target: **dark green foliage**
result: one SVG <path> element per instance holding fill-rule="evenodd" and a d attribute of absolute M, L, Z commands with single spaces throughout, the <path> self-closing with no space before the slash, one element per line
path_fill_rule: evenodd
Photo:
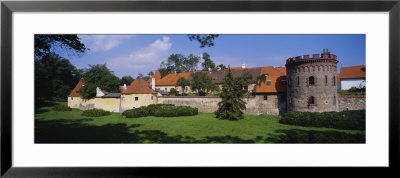
<path fill-rule="evenodd" d="M 184 93 L 185 89 L 186 86 L 190 86 L 190 81 L 185 79 L 186 78 L 180 77 L 182 78 L 179 78 L 176 84 L 176 86 L 180 86 L 182 89 L 182 93 Z"/>
<path fill-rule="evenodd" d="M 176 72 L 178 73 L 192 71 L 196 70 L 197 66 L 199 62 L 200 58 L 191 54 L 188 56 L 187 57 L 181 54 L 171 54 L 166 62 L 163 61 L 160 66 L 162 66 L 159 68 L 164 68 L 171 72 Z"/>
<path fill-rule="evenodd" d="M 168 96 L 175 96 L 179 95 L 179 92 L 174 88 L 173 88 L 168 92 Z"/>
<path fill-rule="evenodd" d="M 107 111 L 100 109 L 89 109 L 91 110 L 87 110 L 83 111 L 81 115 L 84 116 L 90 117 L 94 117 L 107 116 L 112 114 L 108 111 Z"/>
<path fill-rule="evenodd" d="M 258 86 L 261 86 L 261 83 L 264 82 L 265 83 L 268 76 L 268 74 L 263 74 L 257 77 L 257 81 L 256 82 Z"/>
<path fill-rule="evenodd" d="M 41 100 L 54 100 L 54 98 L 66 99 L 70 92 L 75 86 L 81 78 L 81 71 L 76 69 L 68 60 L 54 53 L 51 53 L 44 56 L 40 59 L 34 61 L 35 65 L 35 102 L 37 103 Z"/>
<path fill-rule="evenodd" d="M 127 118 L 135 118 L 149 116 L 165 117 L 184 116 L 190 116 L 197 115 L 198 113 L 198 109 L 187 106 L 175 106 L 171 104 L 153 104 L 146 106 L 142 106 L 142 107 L 124 111 L 124 112 L 121 114 Z"/>
<path fill-rule="evenodd" d="M 160 68 L 159 67 L 158 72 L 160 72 L 161 78 L 162 78 L 169 74 L 170 73 L 172 72 L 168 69 L 166 68 Z"/>
<path fill-rule="evenodd" d="M 198 90 L 203 91 L 206 93 L 210 91 L 217 91 L 218 89 L 218 87 L 212 82 L 212 78 L 205 73 L 203 72 L 195 72 L 191 74 L 191 86 L 192 90 Z"/>
<path fill-rule="evenodd" d="M 120 92 L 119 88 L 120 82 L 119 78 L 115 76 L 113 72 L 108 69 L 105 64 L 102 65 L 100 64 L 96 65 L 89 65 L 90 68 L 88 70 L 84 75 L 83 77 L 85 82 L 84 86 L 78 91 L 85 99 L 89 99 L 95 96 L 96 96 L 96 87 L 100 87 L 100 89 L 105 90 L 112 93 L 118 93 Z"/>
<path fill-rule="evenodd" d="M 151 71 L 147 74 L 149 76 L 147 77 L 152 77 L 154 74 L 155 73 Z"/>
<path fill-rule="evenodd" d="M 364 134 L 352 134 L 344 132 L 332 131 L 320 131 L 310 130 L 308 131 L 296 129 L 292 129 L 288 130 L 277 130 L 278 133 L 284 133 L 276 136 L 278 137 L 267 139 L 270 141 L 276 143 L 365 143 L 366 139 Z"/>
<path fill-rule="evenodd" d="M 365 110 L 359 110 L 357 111 L 330 112 L 315 113 L 311 112 L 302 112 L 292 111 L 285 114 L 280 121 L 280 123 L 285 124 L 297 125 L 302 126 L 323 127 L 340 129 L 357 130 L 365 130 L 366 125 L 365 118 Z"/>
<path fill-rule="evenodd" d="M 82 43 L 77 35 L 35 35 L 35 39 L 34 43 L 35 47 L 35 59 L 37 59 L 44 56 L 50 54 L 53 48 L 58 47 L 66 50 L 67 51 L 72 51 L 76 53 L 77 54 L 81 54 L 85 52 L 85 51 L 89 49 Z"/>
<path fill-rule="evenodd" d="M 244 93 L 247 93 L 248 91 L 248 85 L 252 83 L 252 75 L 248 72 L 246 71 L 242 76 L 234 78 L 235 82 L 235 83 L 239 86 L 237 87 L 242 89 Z"/>
<path fill-rule="evenodd" d="M 161 117 L 168 117 L 185 116 L 190 116 L 197 115 L 198 113 L 198 109 L 187 106 L 162 106 L 155 111 L 154 116 Z"/>
<path fill-rule="evenodd" d="M 214 70 L 215 68 L 215 63 L 210 59 L 210 55 L 208 53 L 204 52 L 202 55 L 202 56 L 204 60 L 204 63 L 203 61 L 202 66 L 204 71 L 208 71 L 209 69 Z"/>
<path fill-rule="evenodd" d="M 121 79 L 120 85 L 124 85 L 125 84 L 129 85 L 135 80 L 130 76 L 123 76 Z"/>
<path fill-rule="evenodd" d="M 218 67 L 222 70 L 226 69 L 227 68 L 224 64 L 220 64 L 216 67 L 218 68 Z"/>
<path fill-rule="evenodd" d="M 53 110 L 56 111 L 70 111 L 73 109 L 71 108 L 66 104 L 60 104 L 62 105 L 57 105 L 53 107 Z"/>
<path fill-rule="evenodd" d="M 229 69 L 228 74 L 224 77 L 222 91 L 220 94 L 221 99 L 222 97 L 222 101 L 218 103 L 219 108 L 217 112 L 216 113 L 216 117 L 220 119 L 233 120 L 238 120 L 243 119 L 243 112 L 246 108 L 246 103 L 242 100 L 245 94 L 241 84 L 237 83 L 239 81 L 234 79 L 231 71 L 229 67 Z"/>
<path fill-rule="evenodd" d="M 214 34 L 203 35 L 197 34 L 193 34 L 195 35 L 188 35 L 188 36 L 190 40 L 191 41 L 195 40 L 199 42 L 200 43 L 200 47 L 203 48 L 207 46 L 207 47 L 211 47 L 214 46 L 214 40 L 220 35 Z"/>

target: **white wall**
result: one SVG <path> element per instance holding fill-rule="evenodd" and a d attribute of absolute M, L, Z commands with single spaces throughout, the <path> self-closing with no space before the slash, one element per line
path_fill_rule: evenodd
<path fill-rule="evenodd" d="M 341 79 L 341 90 L 347 90 L 351 88 L 352 87 L 358 87 L 356 88 L 364 87 L 365 85 L 365 79 Z"/>

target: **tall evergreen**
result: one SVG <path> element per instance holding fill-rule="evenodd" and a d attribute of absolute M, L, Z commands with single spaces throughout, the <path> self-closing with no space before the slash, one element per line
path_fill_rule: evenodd
<path fill-rule="evenodd" d="M 231 120 L 238 120 L 243 119 L 243 113 L 242 111 L 246 109 L 246 104 L 243 100 L 245 93 L 241 86 L 241 85 L 238 84 L 237 80 L 234 79 L 231 71 L 229 67 L 228 74 L 224 77 L 222 91 L 220 95 L 222 99 L 222 101 L 218 103 L 219 108 L 217 114 L 216 112 L 216 117 L 220 119 Z"/>

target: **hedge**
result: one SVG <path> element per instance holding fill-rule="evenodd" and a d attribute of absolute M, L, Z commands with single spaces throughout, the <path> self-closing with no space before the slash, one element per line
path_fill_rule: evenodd
<path fill-rule="evenodd" d="M 122 113 L 123 116 L 127 118 L 135 118 L 148 116 L 165 117 L 184 116 L 188 116 L 197 115 L 198 113 L 198 109 L 187 106 L 175 106 L 172 104 L 150 104 L 152 105 L 144 106 L 138 108 L 127 110 Z"/>
<path fill-rule="evenodd" d="M 60 104 L 62 105 L 57 105 L 54 107 L 53 108 L 54 111 L 70 111 L 73 109 L 69 107 L 69 106 L 65 104 Z"/>
<path fill-rule="evenodd" d="M 91 110 L 87 110 L 83 111 L 81 115 L 83 116 L 94 117 L 106 116 L 112 114 L 108 111 L 107 111 L 100 109 L 89 109 Z"/>
<path fill-rule="evenodd" d="M 365 130 L 366 125 L 365 118 L 365 110 L 359 110 L 355 111 L 331 112 L 324 112 L 320 113 L 316 112 L 302 112 L 292 111 L 287 113 L 281 118 L 279 122 L 283 124 L 297 125 L 301 126 L 322 127 L 341 129 L 356 130 Z"/>

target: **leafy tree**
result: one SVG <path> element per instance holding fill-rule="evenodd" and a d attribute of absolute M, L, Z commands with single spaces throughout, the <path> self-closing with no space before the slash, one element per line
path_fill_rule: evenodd
<path fill-rule="evenodd" d="M 218 103 L 218 107 L 219 107 L 217 114 L 216 112 L 216 117 L 220 119 L 233 120 L 238 120 L 243 119 L 243 112 L 246 108 L 246 104 L 243 100 L 244 95 L 245 93 L 240 84 L 238 84 L 237 80 L 234 79 L 231 71 L 229 67 L 229 69 L 228 74 L 224 77 L 222 91 L 220 94 L 222 101 Z"/>
<path fill-rule="evenodd" d="M 151 78 L 154 74 L 155 73 L 151 71 L 147 74 L 148 76 L 149 77 Z"/>
<path fill-rule="evenodd" d="M 265 83 L 268 76 L 268 74 L 262 74 L 258 76 L 257 79 L 257 85 L 260 86 L 261 86 L 262 82 L 264 82 Z"/>
<path fill-rule="evenodd" d="M 197 66 L 199 62 L 200 58 L 191 54 L 188 56 L 187 57 L 181 54 L 171 54 L 166 62 L 163 61 L 160 68 L 164 68 L 171 72 L 178 72 L 176 73 L 191 71 L 196 70 Z"/>
<path fill-rule="evenodd" d="M 175 96 L 179 95 L 179 92 L 174 88 L 173 88 L 168 92 L 168 96 Z"/>
<path fill-rule="evenodd" d="M 209 69 L 209 68 L 213 70 L 215 69 L 215 63 L 210 59 L 210 55 L 209 54 L 205 52 L 205 53 L 202 54 L 202 56 L 204 60 L 204 63 L 203 61 L 202 66 L 204 71 L 208 71 Z"/>
<path fill-rule="evenodd" d="M 220 64 L 216 67 L 219 68 L 222 70 L 223 70 L 227 68 L 224 64 Z"/>
<path fill-rule="evenodd" d="M 141 78 L 143 78 L 143 74 L 142 73 L 138 73 L 138 77 Z"/>
<path fill-rule="evenodd" d="M 206 74 L 207 73 L 201 72 L 196 72 L 191 74 L 192 79 L 191 82 L 191 86 L 192 90 L 197 90 L 209 92 L 210 91 L 217 91 L 218 89 L 218 88 L 212 81 L 211 77 Z"/>
<path fill-rule="evenodd" d="M 120 81 L 121 81 L 120 84 L 120 85 L 124 85 L 125 84 L 129 85 L 135 80 L 130 76 L 123 76 Z"/>
<path fill-rule="evenodd" d="M 78 54 L 83 54 L 86 50 L 90 50 L 80 41 L 80 38 L 76 35 L 36 35 L 34 36 L 35 54 L 35 59 L 39 59 L 44 56 L 50 53 L 54 48 L 55 47 L 59 47 L 68 51 L 72 51 Z"/>
<path fill-rule="evenodd" d="M 115 76 L 113 72 L 108 69 L 105 64 L 99 64 L 97 65 L 89 65 L 89 69 L 87 71 L 83 76 L 85 84 L 84 85 L 78 92 L 86 99 L 88 99 L 96 96 L 96 87 L 98 87 L 109 92 L 114 92 L 119 93 L 119 86 L 120 82 L 119 78 Z"/>
<path fill-rule="evenodd" d="M 162 78 L 169 74 L 170 73 L 172 72 L 166 68 L 160 68 L 159 67 L 158 72 L 160 72 L 161 78 Z"/>
<path fill-rule="evenodd" d="M 69 62 L 69 60 L 64 58 L 57 54 L 53 53 L 45 54 L 41 59 L 35 60 L 35 101 L 39 102 L 39 100 L 52 100 L 53 98 L 66 99 L 70 92 L 78 82 L 82 76 L 81 75 L 82 70 L 79 70 Z"/>
<path fill-rule="evenodd" d="M 185 79 L 184 77 L 180 77 L 177 82 L 176 85 L 176 86 L 180 86 L 182 88 L 182 92 L 183 94 L 186 86 L 190 86 L 190 81 Z"/>
<path fill-rule="evenodd" d="M 196 40 L 197 41 L 200 43 L 200 47 L 203 48 L 207 46 L 207 47 L 211 47 L 214 46 L 214 40 L 220 35 L 214 34 L 209 34 L 205 35 L 197 34 L 191 34 L 193 35 L 188 35 L 190 41 Z"/>

